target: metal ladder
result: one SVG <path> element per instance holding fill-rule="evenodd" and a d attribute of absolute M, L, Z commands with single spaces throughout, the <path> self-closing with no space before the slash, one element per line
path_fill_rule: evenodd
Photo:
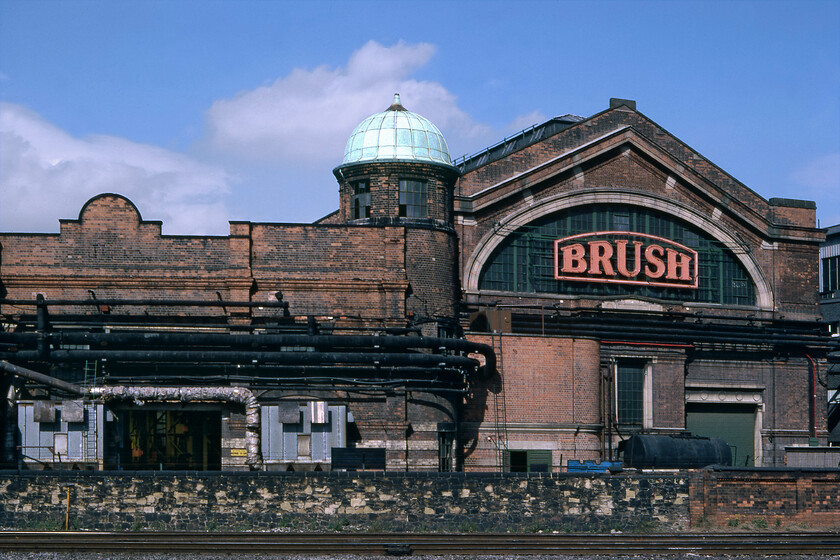
<path fill-rule="evenodd" d="M 84 450 L 84 454 L 83 461 L 90 462 L 99 463 L 98 450 L 98 406 L 96 402 L 89 401 L 86 395 L 84 403 L 84 407 L 88 411 L 87 420 L 87 431 L 83 433 L 84 442 L 83 446 Z M 97 382 L 97 361 L 85 361 L 83 386 L 86 391 L 91 387 L 95 386 Z"/>
<path fill-rule="evenodd" d="M 495 333 L 492 337 L 493 348 L 497 358 L 497 369 L 499 377 L 498 384 L 495 391 L 492 391 L 493 395 L 494 409 L 494 428 L 495 436 L 494 441 L 497 455 L 498 467 L 500 472 L 505 471 L 505 456 L 508 449 L 508 438 L 506 416 L 506 402 L 504 390 L 504 383 L 502 341 L 503 333 L 498 333 L 498 347 Z"/>

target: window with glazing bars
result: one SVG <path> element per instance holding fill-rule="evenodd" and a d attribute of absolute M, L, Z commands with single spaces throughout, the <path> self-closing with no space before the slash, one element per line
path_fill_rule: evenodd
<path fill-rule="evenodd" d="M 644 386 L 644 363 L 640 362 L 626 361 L 628 362 L 618 362 L 616 374 L 616 410 L 618 423 L 623 424 L 641 425 L 643 420 Z"/>
<path fill-rule="evenodd" d="M 425 218 L 427 214 L 426 182 L 422 181 L 401 179 L 399 182 L 399 216 L 410 218 Z"/>
<path fill-rule="evenodd" d="M 370 218 L 370 189 L 367 181 L 357 181 L 352 184 L 353 192 L 351 203 L 353 218 L 354 219 Z"/>
<path fill-rule="evenodd" d="M 603 296 L 641 296 L 662 299 L 744 305 L 755 305 L 756 289 L 746 270 L 730 250 L 706 233 L 666 215 L 641 207 L 610 205 L 593 205 L 572 208 L 540 219 L 511 231 L 499 230 L 499 234 L 507 237 L 486 263 L 479 281 L 480 290 L 489 290 Z M 557 281 L 554 277 L 554 240 L 575 234 L 607 230 L 626 230 L 660 236 L 686 245 L 699 252 L 699 289 L 692 289 Z"/>
<path fill-rule="evenodd" d="M 835 256 L 822 259 L 822 268 L 823 276 L 821 293 L 827 293 L 840 290 L 840 256 Z"/>

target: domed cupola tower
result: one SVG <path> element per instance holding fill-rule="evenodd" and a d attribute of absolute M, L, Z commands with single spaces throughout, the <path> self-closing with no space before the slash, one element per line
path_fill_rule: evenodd
<path fill-rule="evenodd" d="M 458 244 L 454 226 L 453 191 L 459 172 L 451 163 L 447 145 L 440 131 L 427 119 L 405 109 L 396 93 L 393 104 L 384 111 L 370 116 L 358 125 L 347 142 L 343 163 L 333 170 L 340 186 L 340 220 L 345 223 L 365 227 L 402 228 L 404 239 L 404 267 L 408 287 L 405 297 L 406 322 L 419 326 L 426 335 L 454 335 L 458 329 L 458 302 L 460 294 L 458 275 Z"/>
<path fill-rule="evenodd" d="M 452 165 L 445 139 L 436 126 L 427 119 L 405 109 L 401 103 L 399 94 L 395 94 L 393 104 L 384 111 L 370 116 L 361 122 L 352 133 L 346 145 L 343 163 L 333 170 L 340 185 L 341 217 L 343 221 L 353 223 L 389 223 L 424 222 L 452 228 L 453 214 L 453 186 L 460 172 Z"/>

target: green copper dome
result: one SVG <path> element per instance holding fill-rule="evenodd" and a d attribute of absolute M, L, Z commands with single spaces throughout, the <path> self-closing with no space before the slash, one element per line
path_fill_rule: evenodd
<path fill-rule="evenodd" d="M 346 146 L 343 164 L 350 164 L 371 161 L 394 160 L 430 162 L 452 166 L 446 141 L 440 131 L 428 119 L 407 110 L 401 105 L 399 94 L 395 94 L 393 103 L 387 110 L 370 116 L 360 123 L 351 134 Z"/>

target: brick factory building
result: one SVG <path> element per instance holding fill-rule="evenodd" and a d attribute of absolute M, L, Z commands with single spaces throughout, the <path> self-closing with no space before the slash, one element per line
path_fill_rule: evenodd
<path fill-rule="evenodd" d="M 833 339 L 840 342 L 840 223 L 826 229 L 826 238 L 820 248 L 820 308 L 822 319 L 826 324 Z M 828 390 L 828 420 L 827 427 L 829 431 L 828 441 L 832 445 L 840 445 L 840 356 L 836 356 L 829 362 L 826 378 L 826 382 Z"/>
<path fill-rule="evenodd" d="M 826 399 L 817 397 L 830 345 L 818 311 L 818 249 L 825 236 L 816 226 L 814 202 L 762 198 L 636 110 L 635 101 L 613 99 L 608 109 L 587 119 L 567 114 L 531 128 L 471 157 L 452 163 L 443 135 L 428 120 L 405 109 L 397 98 L 389 108 L 364 120 L 349 138 L 343 163 L 334 169 L 340 192 L 340 209 L 313 224 L 230 222 L 230 236 L 162 236 L 160 222 L 145 220 L 131 201 L 117 194 L 101 194 L 86 203 L 76 219 L 61 220 L 60 234 L 0 233 L 0 365 L 3 369 L 2 464 L 27 468 L 327 470 L 333 469 L 557 471 L 571 460 L 611 460 L 632 434 L 713 436 L 725 439 L 738 466 L 782 466 L 787 446 L 826 443 Z"/>

